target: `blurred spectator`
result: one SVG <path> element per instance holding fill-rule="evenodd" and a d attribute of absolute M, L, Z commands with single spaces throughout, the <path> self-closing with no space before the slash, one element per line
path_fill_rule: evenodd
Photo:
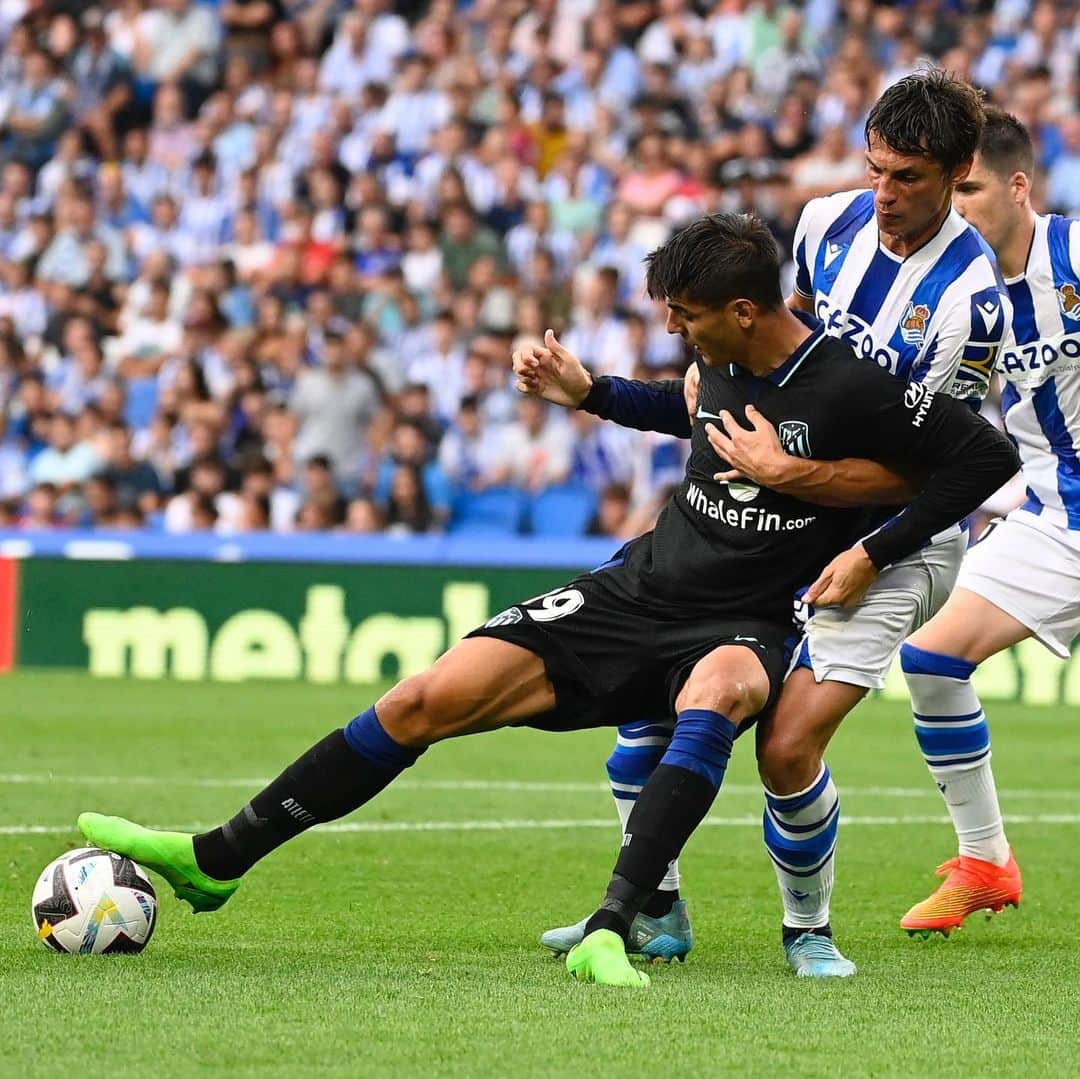
<path fill-rule="evenodd" d="M 475 212 L 467 201 L 463 199 L 449 204 L 444 210 L 442 222 L 444 240 L 441 245 L 443 266 L 453 288 L 460 289 L 466 285 L 470 268 L 480 257 L 491 256 L 501 263 L 502 251 L 498 238 L 492 230 L 477 223 Z"/>
<path fill-rule="evenodd" d="M 136 460 L 133 455 L 131 433 L 123 423 L 117 422 L 110 427 L 108 433 L 106 466 L 102 475 L 112 484 L 118 508 L 129 509 L 136 508 L 145 513 L 152 513 L 157 509 L 162 490 L 160 476 L 146 460 Z"/>
<path fill-rule="evenodd" d="M 153 85 L 166 83 L 179 85 L 184 93 L 189 115 L 202 103 L 214 82 L 218 66 L 216 55 L 220 30 L 216 9 L 188 0 L 158 0 L 157 5 L 140 20 L 136 34 L 133 58 L 136 71 L 140 78 Z"/>
<path fill-rule="evenodd" d="M 344 526 L 344 531 L 356 534 L 371 534 L 381 532 L 385 526 L 385 521 L 379 509 L 371 499 L 359 498 L 350 502 L 347 508 Z"/>
<path fill-rule="evenodd" d="M 528 397 L 519 401 L 516 421 L 507 427 L 503 438 L 506 463 L 503 470 L 506 480 L 528 491 L 535 491 L 565 482 L 570 472 L 573 440 L 572 428 L 562 415 L 556 415 L 552 406 L 534 398 Z"/>
<path fill-rule="evenodd" d="M 47 482 L 38 482 L 27 496 L 23 513 L 19 521 L 19 527 L 26 529 L 47 529 L 59 526 L 62 522 L 58 510 L 58 490 L 54 484 Z"/>
<path fill-rule="evenodd" d="M 498 428 L 484 424 L 478 396 L 469 396 L 462 399 L 455 419 L 441 440 L 438 456 L 438 464 L 446 478 L 458 489 L 476 491 L 490 484 L 498 475 L 504 455 L 504 441 Z"/>
<path fill-rule="evenodd" d="M 631 491 L 625 484 L 611 483 L 602 490 L 595 517 L 588 527 L 588 534 L 621 539 L 633 537 L 627 535 L 625 530 L 630 516 L 631 500 Z"/>
<path fill-rule="evenodd" d="M 400 466 L 407 465 L 416 469 L 424 492 L 424 502 L 438 521 L 445 521 L 449 516 L 453 492 L 450 483 L 437 461 L 433 460 L 431 445 L 426 438 L 422 425 L 414 420 L 405 419 L 398 422 L 393 428 L 387 452 L 378 467 L 372 495 L 381 508 L 389 504 L 392 493 L 394 478 Z"/>
<path fill-rule="evenodd" d="M 422 477 L 419 469 L 415 464 L 401 463 L 394 467 L 389 492 L 384 509 L 385 529 L 392 534 L 414 534 L 428 532 L 436 525 L 436 516 L 428 502 Z"/>
<path fill-rule="evenodd" d="M 1064 145 L 1063 151 L 1050 168 L 1047 178 L 1047 199 L 1052 209 L 1072 217 L 1080 216 L 1080 117 L 1074 114 L 1063 118 L 1061 128 Z"/>
<path fill-rule="evenodd" d="M 289 400 L 289 406 L 299 421 L 295 450 L 297 459 L 304 460 L 317 455 L 325 455 L 343 476 L 354 475 L 367 429 L 380 408 L 378 389 L 371 375 L 350 364 L 342 339 L 334 333 L 325 337 L 322 367 L 301 371 Z"/>
<path fill-rule="evenodd" d="M 32 48 L 24 59 L 19 80 L 3 120 L 3 129 L 6 134 L 4 149 L 9 158 L 36 170 L 46 163 L 55 146 L 56 140 L 68 118 L 68 109 L 61 86 L 55 78 L 53 61 L 47 52 Z"/>
<path fill-rule="evenodd" d="M 87 481 L 103 464 L 89 442 L 77 440 L 76 425 L 72 417 L 59 411 L 52 417 L 48 430 L 48 445 L 33 460 L 30 467 L 30 477 L 35 485 L 47 484 L 59 489 L 74 487 Z"/>

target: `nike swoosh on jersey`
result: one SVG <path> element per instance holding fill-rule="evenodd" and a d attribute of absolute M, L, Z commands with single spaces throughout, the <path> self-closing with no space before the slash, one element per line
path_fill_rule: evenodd
<path fill-rule="evenodd" d="M 700 419 L 712 419 L 719 420 L 723 417 L 717 414 L 709 412 L 700 407 L 699 408 L 695 416 Z"/>

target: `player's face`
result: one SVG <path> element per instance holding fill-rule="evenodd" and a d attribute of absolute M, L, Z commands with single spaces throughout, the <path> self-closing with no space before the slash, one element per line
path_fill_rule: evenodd
<path fill-rule="evenodd" d="M 734 358 L 732 354 L 734 326 L 730 303 L 721 308 L 708 307 L 681 297 L 667 298 L 667 317 L 666 328 L 669 333 L 677 334 L 690 345 L 706 364 L 715 365 L 732 362 Z"/>
<path fill-rule="evenodd" d="M 980 157 L 976 155 L 971 170 L 966 179 L 957 185 L 953 198 L 953 205 L 961 216 L 978 231 L 993 249 L 999 250 L 1013 227 L 1019 208 L 1012 194 L 1011 178 L 1003 176 L 985 166 Z"/>
<path fill-rule="evenodd" d="M 948 208 L 952 195 L 953 181 L 938 164 L 923 156 L 902 154 L 892 149 L 876 135 L 871 135 L 866 157 L 867 181 L 874 193 L 876 221 L 880 232 L 886 236 L 905 241 L 916 240 L 936 225 Z"/>

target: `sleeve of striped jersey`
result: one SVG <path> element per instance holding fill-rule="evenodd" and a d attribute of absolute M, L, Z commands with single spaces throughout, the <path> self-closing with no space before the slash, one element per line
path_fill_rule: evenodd
<path fill-rule="evenodd" d="M 808 300 L 813 297 L 813 288 L 810 268 L 811 262 L 808 250 L 808 239 L 809 223 L 815 207 L 820 200 L 815 199 L 807 203 L 801 214 L 796 228 L 793 245 L 795 270 L 794 285 L 795 291 Z"/>
<path fill-rule="evenodd" d="M 666 380 L 638 381 L 609 376 L 596 378 L 580 409 L 629 428 L 646 431 L 655 431 L 683 438 L 690 438 L 691 426 L 683 392 L 683 380 Z"/>
<path fill-rule="evenodd" d="M 986 396 L 995 365 L 1011 316 L 1010 302 L 995 282 L 973 291 L 960 280 L 951 290 L 955 298 L 934 331 L 914 380 L 923 383 L 931 390 L 944 392 L 957 399 L 977 403 Z"/>

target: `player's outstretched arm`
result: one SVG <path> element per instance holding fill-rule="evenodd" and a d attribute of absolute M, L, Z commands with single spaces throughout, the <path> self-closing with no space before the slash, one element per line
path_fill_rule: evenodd
<path fill-rule="evenodd" d="M 689 396 L 684 394 L 684 380 L 642 381 L 603 376 L 594 378 L 577 357 L 562 346 L 552 330 L 547 329 L 544 346 L 532 345 L 513 352 L 513 369 L 516 376 L 516 387 L 521 391 L 569 408 L 578 408 L 623 426 L 645 431 L 653 431 L 689 438 L 691 429 L 687 403 Z"/>
<path fill-rule="evenodd" d="M 518 390 L 564 407 L 578 408 L 586 398 L 593 385 L 592 376 L 577 357 L 559 343 L 553 331 L 549 328 L 545 334 L 544 346 L 528 345 L 513 352 L 512 363 Z"/>
<path fill-rule="evenodd" d="M 723 482 L 744 478 L 774 490 L 815 504 L 833 507 L 854 507 L 870 505 L 903 505 L 914 497 L 918 490 L 909 479 L 884 464 L 864 458 L 849 458 L 833 461 L 820 461 L 794 456 L 785 452 L 771 423 L 752 405 L 746 407 L 746 418 L 752 427 L 746 429 L 725 410 L 719 413 L 723 429 L 711 423 L 705 426 L 710 443 L 717 454 L 732 465 L 732 470 L 716 473 L 713 478 Z"/>

